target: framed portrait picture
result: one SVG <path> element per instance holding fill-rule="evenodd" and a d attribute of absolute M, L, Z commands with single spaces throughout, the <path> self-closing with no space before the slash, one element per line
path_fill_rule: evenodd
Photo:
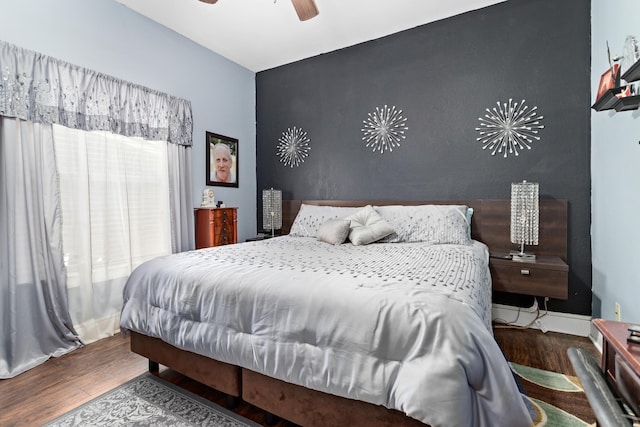
<path fill-rule="evenodd" d="M 596 99 L 596 103 L 608 90 L 620 86 L 620 68 L 619 64 L 615 63 L 602 74 L 597 92 Z"/>
<path fill-rule="evenodd" d="M 239 170 L 238 165 L 239 154 L 238 139 L 225 136 L 210 132 L 206 132 L 206 184 L 214 186 L 238 187 L 238 174 Z"/>

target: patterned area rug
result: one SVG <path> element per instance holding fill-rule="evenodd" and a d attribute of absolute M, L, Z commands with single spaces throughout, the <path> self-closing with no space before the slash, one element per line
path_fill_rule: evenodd
<path fill-rule="evenodd" d="M 513 371 L 517 374 L 535 415 L 534 427 L 580 427 L 595 426 L 596 421 L 581 384 L 577 377 L 547 371 L 511 363 Z"/>
<path fill-rule="evenodd" d="M 150 374 L 146 373 L 100 396 L 48 423 L 46 427 L 79 426 L 175 426 L 185 427 L 200 426 L 223 427 L 259 427 L 259 424 L 239 416 L 209 401 Z"/>

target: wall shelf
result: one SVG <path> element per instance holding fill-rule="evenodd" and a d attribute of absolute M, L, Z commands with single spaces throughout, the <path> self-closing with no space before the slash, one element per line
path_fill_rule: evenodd
<path fill-rule="evenodd" d="M 617 88 L 610 89 L 606 92 L 590 107 L 596 111 L 602 111 L 615 109 L 618 112 L 638 109 L 640 106 L 640 95 L 635 95 L 623 97 L 616 96 L 625 88 L 621 87 L 615 87 Z"/>
<path fill-rule="evenodd" d="M 626 71 L 625 72 L 621 77 L 623 79 L 628 83 L 629 83 L 640 80 L 640 60 L 638 60 Z"/>
<path fill-rule="evenodd" d="M 622 91 L 622 87 L 617 87 L 612 89 L 607 90 L 591 107 L 596 111 L 601 111 L 613 109 L 615 105 L 619 99 L 616 95 Z"/>
<path fill-rule="evenodd" d="M 638 109 L 640 105 L 640 95 L 635 95 L 631 96 L 623 97 L 618 99 L 613 108 L 618 112 L 622 111 L 626 111 Z"/>
<path fill-rule="evenodd" d="M 615 87 L 607 91 L 590 107 L 596 111 L 602 111 L 615 109 L 617 112 L 635 110 L 640 107 L 640 94 L 623 97 L 617 97 L 626 87 L 627 86 Z M 640 60 L 637 60 L 620 78 L 629 83 L 631 83 L 640 80 Z"/>

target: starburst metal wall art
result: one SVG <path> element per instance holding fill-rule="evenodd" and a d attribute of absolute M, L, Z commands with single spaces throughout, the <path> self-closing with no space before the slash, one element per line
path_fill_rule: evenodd
<path fill-rule="evenodd" d="M 519 150 L 530 149 L 533 142 L 541 140 L 537 132 L 545 127 L 540 123 L 544 116 L 537 116 L 537 105 L 530 109 L 525 103 L 525 99 L 518 103 L 509 98 L 508 104 L 497 102 L 498 108 L 486 109 L 487 114 L 479 118 L 480 127 L 476 128 L 480 135 L 476 140 L 483 145 L 482 149 L 489 149 L 492 155 L 502 153 L 505 158 L 510 154 L 519 155 Z"/>
<path fill-rule="evenodd" d="M 294 126 L 293 128 L 288 128 L 282 135 L 277 146 L 277 152 L 280 157 L 280 161 L 291 168 L 299 166 L 309 154 L 311 148 L 309 144 L 310 142 L 306 132 L 301 129 Z"/>
<path fill-rule="evenodd" d="M 406 118 L 402 116 L 402 110 L 397 110 L 395 106 L 389 107 L 385 104 L 382 108 L 376 107 L 375 112 L 369 113 L 367 118 L 363 121 L 364 127 L 360 130 L 364 133 L 362 139 L 366 143 L 366 147 L 371 147 L 373 152 L 378 151 L 382 154 L 387 150 L 391 152 L 395 148 L 400 146 L 400 142 L 406 138 L 405 133 L 408 128 L 406 125 Z"/>

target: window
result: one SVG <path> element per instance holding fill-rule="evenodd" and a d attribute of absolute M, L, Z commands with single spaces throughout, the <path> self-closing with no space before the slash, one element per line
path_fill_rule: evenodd
<path fill-rule="evenodd" d="M 54 125 L 54 138 L 57 170 L 59 177 L 63 224 L 63 244 L 71 315 L 82 339 L 92 341 L 83 335 L 81 325 L 88 321 L 104 321 L 116 329 L 122 302 L 121 297 L 124 284 L 131 271 L 145 261 L 171 252 L 171 242 L 169 208 L 169 181 L 167 161 L 167 143 L 126 137 L 105 132 L 87 132 Z M 111 335 L 105 331 L 100 336 Z"/>

